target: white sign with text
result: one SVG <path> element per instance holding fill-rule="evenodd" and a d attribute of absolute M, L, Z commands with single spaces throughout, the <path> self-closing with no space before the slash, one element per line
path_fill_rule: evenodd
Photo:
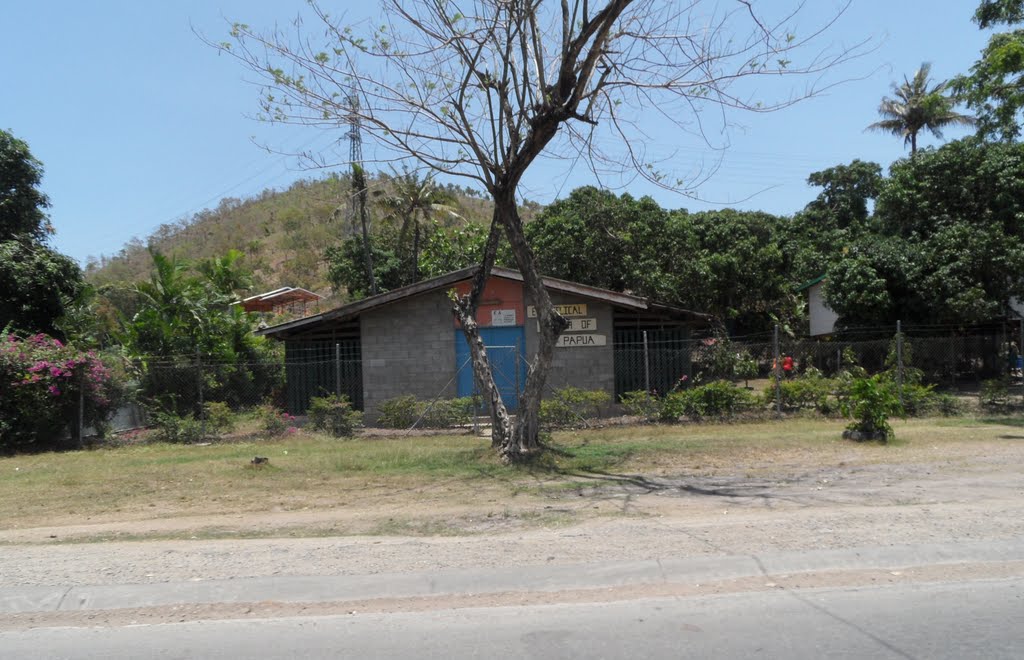
<path fill-rule="evenodd" d="M 571 347 L 594 346 L 605 346 L 608 338 L 604 335 L 590 334 L 562 334 L 558 339 L 555 347 Z"/>
<path fill-rule="evenodd" d="M 504 326 L 513 326 L 517 325 L 516 320 L 516 309 L 498 309 L 491 311 L 491 326 L 495 326 L 499 327 Z"/>

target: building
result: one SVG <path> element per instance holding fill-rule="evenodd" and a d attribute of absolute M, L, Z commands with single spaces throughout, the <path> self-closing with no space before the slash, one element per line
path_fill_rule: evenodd
<path fill-rule="evenodd" d="M 472 395 L 475 386 L 464 336 L 451 311 L 450 293 L 467 294 L 478 267 L 471 267 L 371 297 L 318 314 L 260 330 L 260 334 L 286 343 L 287 401 L 291 413 L 304 413 L 311 397 L 337 392 L 347 394 L 372 424 L 377 406 L 385 400 L 409 394 L 428 400 Z M 570 385 L 590 390 L 599 389 L 614 395 L 645 388 L 667 391 L 683 375 L 691 375 L 689 340 L 693 332 L 709 327 L 711 316 L 656 303 L 641 297 L 552 278 L 543 279 L 553 302 L 571 323 L 556 347 L 548 391 Z M 496 267 L 487 283 L 477 315 L 496 379 L 507 406 L 514 411 L 526 376 L 527 357 L 535 353 L 538 342 L 538 324 L 520 272 Z"/>
<path fill-rule="evenodd" d="M 284 287 L 256 295 L 244 299 L 239 303 L 247 313 L 264 313 L 272 315 L 288 314 L 298 316 L 304 316 L 309 313 L 319 311 L 319 302 L 324 297 L 305 289 L 294 287 Z"/>
<path fill-rule="evenodd" d="M 806 292 L 808 301 L 809 333 L 810 337 L 833 334 L 838 316 L 824 301 L 823 286 L 826 277 L 824 274 L 796 288 L 798 292 Z"/>

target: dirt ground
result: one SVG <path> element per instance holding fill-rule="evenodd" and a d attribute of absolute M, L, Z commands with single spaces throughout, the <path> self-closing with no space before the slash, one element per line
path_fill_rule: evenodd
<path fill-rule="evenodd" d="M 573 488 L 539 486 L 502 502 L 483 494 L 478 500 L 453 502 L 443 484 L 356 507 L 267 512 L 239 515 L 138 519 L 81 525 L 0 530 L 0 586 L 159 583 L 269 576 L 359 575 L 497 566 L 556 564 L 719 555 L 748 555 L 768 552 L 1015 538 L 1024 535 L 1024 434 L 1008 433 L 993 441 L 949 444 L 916 452 L 911 461 L 838 462 L 823 467 L 800 455 L 749 463 L 708 475 L 699 470 L 653 476 L 624 473 L 584 475 Z M 111 538 L 147 540 L 96 541 Z"/>

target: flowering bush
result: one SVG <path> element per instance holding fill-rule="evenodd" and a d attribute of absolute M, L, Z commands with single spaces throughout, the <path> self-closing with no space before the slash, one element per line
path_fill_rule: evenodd
<path fill-rule="evenodd" d="M 81 399 L 83 424 L 101 430 L 118 404 L 123 391 L 110 369 L 93 351 L 84 353 L 44 334 L 24 338 L 5 332 L 0 335 L 0 451 L 58 448 L 69 443 L 64 440 L 66 430 L 71 432 L 73 446 L 82 440 L 75 437 Z"/>
<path fill-rule="evenodd" d="M 272 405 L 268 404 L 264 404 L 257 409 L 257 416 L 261 423 L 264 432 L 271 436 L 279 436 L 287 434 L 293 434 L 297 432 L 296 417 L 286 412 L 281 411 Z"/>

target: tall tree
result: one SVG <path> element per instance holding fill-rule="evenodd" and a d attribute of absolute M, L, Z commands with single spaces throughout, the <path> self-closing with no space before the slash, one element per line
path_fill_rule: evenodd
<path fill-rule="evenodd" d="M 389 219 L 398 226 L 398 250 L 402 252 L 411 235 L 411 249 L 409 255 L 410 282 L 420 281 L 420 247 L 423 228 L 433 217 L 435 213 L 442 213 L 450 216 L 459 217 L 454 208 L 456 197 L 445 189 L 438 186 L 432 176 L 420 176 L 417 172 L 406 169 L 388 178 L 388 190 L 380 190 L 375 201 L 384 213 L 384 218 Z"/>
<path fill-rule="evenodd" d="M 0 130 L 0 240 L 8 240 L 16 236 L 28 237 L 41 242 L 54 231 L 45 210 L 50 206 L 49 198 L 39 189 L 43 172 L 42 164 L 30 153 L 28 145 L 5 130 Z"/>
<path fill-rule="evenodd" d="M 893 84 L 894 98 L 884 97 L 878 109 L 879 114 L 883 119 L 868 126 L 868 130 L 887 132 L 903 138 L 905 145 L 910 144 L 912 156 L 917 152 L 917 137 L 921 130 L 926 129 L 938 138 L 942 138 L 942 129 L 951 126 L 969 126 L 974 124 L 974 118 L 954 111 L 955 100 L 946 93 L 948 82 L 941 82 L 931 86 L 930 72 L 931 67 L 930 63 L 923 63 L 911 80 L 905 77 L 902 85 Z"/>
<path fill-rule="evenodd" d="M 969 74 L 959 76 L 951 82 L 951 86 L 962 101 L 977 114 L 978 130 L 983 137 L 996 137 L 1006 140 L 1014 140 L 1020 136 L 1021 129 L 1019 117 L 1024 105 L 1024 30 L 1018 29 L 993 34 L 978 60 L 972 67 Z M 979 6 L 973 19 L 982 30 L 1001 24 L 1014 25 L 1024 22 L 1024 0 L 984 0 Z"/>
<path fill-rule="evenodd" d="M 63 335 L 56 324 L 64 313 L 66 306 L 79 297 L 83 289 L 81 268 L 71 259 L 51 249 L 45 242 L 53 230 L 46 212 L 51 203 L 39 187 L 43 171 L 42 164 L 30 153 L 27 143 L 0 129 L 0 331 L 7 327 L 26 332 Z"/>
<path fill-rule="evenodd" d="M 686 191 L 688 182 L 674 177 L 645 155 L 651 123 L 637 120 L 644 107 L 685 131 L 710 119 L 699 112 L 708 105 L 763 112 L 784 107 L 798 100 L 791 95 L 776 101 L 752 96 L 753 86 L 736 83 L 751 77 L 822 73 L 847 58 L 850 52 L 828 53 L 817 47 L 817 39 L 831 21 L 800 36 L 794 31 L 795 12 L 741 2 L 728 9 L 700 2 L 668 3 L 651 0 L 563 0 L 560 4 L 538 0 L 384 0 L 384 18 L 366 35 L 312 5 L 329 40 L 315 45 L 308 34 L 260 33 L 240 23 L 233 26 L 231 43 L 215 44 L 267 78 L 268 88 L 261 103 L 267 119 L 341 128 L 351 123 L 349 96 L 358 95 L 361 126 L 384 151 L 448 175 L 470 178 L 487 191 L 495 205 L 490 234 L 469 297 L 456 302 L 454 311 L 467 335 L 474 369 L 494 415 L 493 440 L 507 461 L 526 457 L 539 448 L 539 407 L 557 339 L 567 324 L 551 304 L 516 204 L 519 184 L 541 154 L 582 156 L 585 163 L 635 168 L 656 184 Z M 494 382 L 474 316 L 502 234 L 506 237 L 537 313 L 540 331 L 537 352 L 531 359 L 516 421 L 510 420 Z M 806 64 L 793 64 L 807 52 Z M 600 144 L 622 148 L 607 152 Z"/>

